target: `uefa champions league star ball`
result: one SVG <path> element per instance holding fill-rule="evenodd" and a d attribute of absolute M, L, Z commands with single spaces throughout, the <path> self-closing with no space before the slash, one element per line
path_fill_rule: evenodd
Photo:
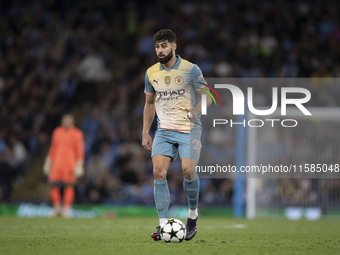
<path fill-rule="evenodd" d="M 163 222 L 161 226 L 161 234 L 160 232 L 161 237 L 165 242 L 170 243 L 178 243 L 183 241 L 186 235 L 186 228 L 182 221 L 172 218 Z"/>

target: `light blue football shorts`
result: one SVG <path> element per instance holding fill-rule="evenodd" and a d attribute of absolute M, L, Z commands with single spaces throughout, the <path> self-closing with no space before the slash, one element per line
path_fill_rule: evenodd
<path fill-rule="evenodd" d="M 173 130 L 167 130 L 160 128 L 158 128 L 155 134 L 152 147 L 152 152 L 151 157 L 157 155 L 161 155 L 168 156 L 175 160 L 178 153 L 181 159 L 185 158 L 189 158 L 194 159 L 198 161 L 199 159 L 201 148 L 201 132 L 197 131 L 189 133 L 184 133 L 179 131 Z"/>

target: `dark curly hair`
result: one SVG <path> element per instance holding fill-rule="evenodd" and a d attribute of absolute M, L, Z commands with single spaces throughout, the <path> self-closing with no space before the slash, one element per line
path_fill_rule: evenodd
<path fill-rule="evenodd" d="M 177 41 L 177 36 L 172 30 L 168 29 L 162 29 L 155 33 L 155 34 L 153 38 L 155 43 L 162 41 L 166 41 L 166 40 L 171 43 L 176 43 Z"/>

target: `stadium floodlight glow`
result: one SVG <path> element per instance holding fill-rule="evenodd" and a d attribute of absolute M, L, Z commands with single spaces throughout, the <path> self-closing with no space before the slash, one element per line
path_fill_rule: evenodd
<path fill-rule="evenodd" d="M 309 90 L 304 88 L 294 87 L 281 87 L 281 115 L 285 116 L 287 114 L 286 110 L 288 105 L 294 105 L 305 115 L 312 115 L 306 108 L 303 104 L 308 102 L 311 98 L 311 94 Z M 215 88 L 227 89 L 231 92 L 233 99 L 233 115 L 244 115 L 245 113 L 244 105 L 245 97 L 241 89 L 235 85 L 229 84 L 215 84 Z M 264 116 L 265 115 L 269 115 L 274 113 L 278 106 L 278 88 L 273 86 L 272 91 L 272 106 L 268 109 L 255 109 L 253 102 L 253 88 L 248 86 L 247 91 L 247 104 L 250 112 L 256 115 Z M 201 107 L 201 111 L 202 115 L 206 115 L 207 111 L 207 105 L 206 94 L 202 94 Z M 304 94 L 304 98 L 288 98 L 288 93 L 297 93 Z"/>

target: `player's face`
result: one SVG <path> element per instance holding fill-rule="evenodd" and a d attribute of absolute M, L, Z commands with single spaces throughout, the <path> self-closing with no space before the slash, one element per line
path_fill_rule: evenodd
<path fill-rule="evenodd" d="M 65 115 L 62 119 L 62 126 L 67 129 L 73 127 L 74 123 L 74 119 L 72 115 Z"/>
<path fill-rule="evenodd" d="M 171 43 L 167 41 L 162 41 L 160 42 L 156 42 L 155 45 L 155 49 L 158 60 L 161 64 L 164 64 L 168 62 L 173 56 L 175 47 L 176 47 L 174 43 Z"/>

